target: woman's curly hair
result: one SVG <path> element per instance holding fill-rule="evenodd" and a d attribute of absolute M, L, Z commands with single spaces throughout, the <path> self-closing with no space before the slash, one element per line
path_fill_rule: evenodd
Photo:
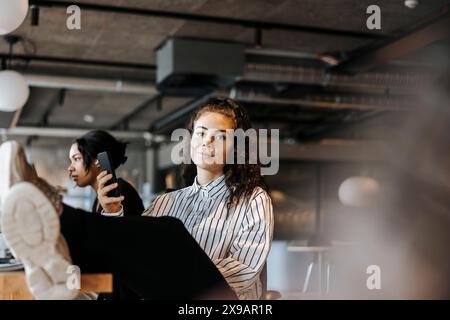
<path fill-rule="evenodd" d="M 269 189 L 261 174 L 259 158 L 257 158 L 257 164 L 249 164 L 249 150 L 248 143 L 245 144 L 245 164 L 238 164 L 236 160 L 236 137 L 235 139 L 234 161 L 233 164 L 225 164 L 224 169 L 225 181 L 230 193 L 230 204 L 236 205 L 240 199 L 249 199 L 255 188 L 260 187 L 268 193 Z M 241 129 L 245 131 L 252 128 L 248 113 L 244 107 L 236 100 L 229 98 L 212 98 L 196 109 L 188 120 L 186 127 L 192 135 L 195 121 L 199 119 L 201 115 L 207 112 L 212 112 L 221 114 L 227 117 L 233 121 L 235 125 L 233 129 Z M 186 185 L 192 184 L 197 173 L 195 164 L 184 164 L 182 170 L 182 175 Z"/>

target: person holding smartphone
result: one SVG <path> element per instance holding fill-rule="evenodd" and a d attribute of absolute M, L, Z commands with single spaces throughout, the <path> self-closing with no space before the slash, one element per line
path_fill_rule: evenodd
<path fill-rule="evenodd" d="M 97 160 L 97 155 L 102 152 L 108 152 L 112 171 L 116 169 L 127 161 L 126 152 L 127 143 L 119 141 L 107 132 L 100 130 L 95 130 L 87 133 L 81 137 L 74 140 L 69 151 L 69 156 L 70 164 L 68 169 L 71 180 L 80 188 L 90 187 L 97 195 L 98 185 L 97 177 L 101 171 L 100 167 Z M 125 216 L 137 216 L 141 214 L 144 209 L 143 202 L 135 188 L 125 180 L 118 178 L 116 182 L 118 193 L 124 197 L 122 204 Z M 98 201 L 98 197 L 96 197 L 91 210 L 92 214 L 101 214 L 102 208 Z"/>
<path fill-rule="evenodd" d="M 97 176 L 102 170 L 98 162 L 98 154 L 107 152 L 109 165 L 109 170 L 115 170 L 127 161 L 126 150 L 127 142 L 118 141 L 117 139 L 107 132 L 102 130 L 93 130 L 74 140 L 69 151 L 69 156 L 70 164 L 68 169 L 71 180 L 80 188 L 91 187 L 93 191 L 97 194 L 98 188 Z M 124 215 L 129 216 L 139 216 L 144 209 L 143 202 L 136 189 L 128 182 L 118 177 L 115 183 L 117 194 L 125 199 L 122 203 Z M 118 277 L 115 277 L 113 294 L 99 294 L 98 300 L 135 299 L 138 297 L 121 283 Z M 101 215 L 102 208 L 99 204 L 97 196 L 92 205 L 91 213 L 95 215 Z M 90 296 L 95 297 L 92 293 Z"/>
<path fill-rule="evenodd" d="M 191 133 L 190 152 L 194 163 L 187 167 L 186 175 L 195 178 L 186 182 L 189 186 L 157 197 L 141 217 L 127 217 L 124 195 L 110 198 L 109 192 L 118 186 L 114 184 L 107 185 L 112 176 L 103 170 L 97 177 L 97 192 L 99 201 L 105 212 L 100 215 L 78 214 L 84 211 L 64 205 L 61 211 L 56 210 L 60 202 L 51 203 L 41 195 L 34 185 L 20 184 L 13 186 L 8 193 L 4 223 L 6 239 L 18 239 L 19 243 L 11 246 L 17 255 L 29 261 L 27 277 L 30 289 L 37 298 L 51 298 L 55 296 L 73 298 L 74 293 L 63 286 L 62 282 L 66 276 L 64 266 L 74 263 L 84 272 L 111 272 L 142 299 L 260 299 L 262 292 L 260 276 L 265 264 L 271 245 L 273 233 L 273 214 L 271 198 L 262 176 L 259 163 L 250 163 L 247 156 L 245 163 L 224 164 L 228 154 L 236 154 L 232 131 L 238 129 L 246 130 L 251 128 L 248 113 L 236 100 L 216 98 L 210 100 L 194 111 L 188 124 L 188 129 Z M 61 233 L 69 245 L 71 259 L 65 258 L 64 252 L 46 254 L 46 263 L 36 258 L 35 252 L 45 244 L 29 247 L 22 238 L 31 231 L 29 225 L 22 223 L 13 217 L 32 214 L 18 204 L 23 202 L 24 194 L 33 195 L 34 201 L 42 204 L 38 221 L 53 234 L 60 235 L 57 224 L 61 223 Z M 48 241 L 49 246 L 58 247 L 58 239 L 54 237 Z M 53 277 L 40 277 L 37 273 L 48 273 Z M 77 145 L 78 149 L 84 146 L 83 142 Z M 5 153 L 6 158 L 15 157 Z M 251 154 L 247 147 L 244 153 Z"/>

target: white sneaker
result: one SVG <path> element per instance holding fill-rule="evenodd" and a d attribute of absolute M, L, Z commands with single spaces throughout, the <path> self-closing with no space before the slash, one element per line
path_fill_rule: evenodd
<path fill-rule="evenodd" d="M 60 232 L 60 226 L 59 215 L 50 201 L 39 189 L 29 182 L 19 182 L 12 187 L 3 199 L 1 221 L 2 231 L 7 244 L 14 255 L 24 264 L 27 284 L 33 296 L 37 299 L 75 299 L 78 295 L 79 291 L 75 289 L 69 289 L 66 284 L 68 277 L 67 271 L 71 263 L 70 256 L 66 242 Z"/>

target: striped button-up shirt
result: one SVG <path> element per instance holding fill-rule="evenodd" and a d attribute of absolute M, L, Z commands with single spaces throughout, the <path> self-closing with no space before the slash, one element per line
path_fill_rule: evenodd
<path fill-rule="evenodd" d="M 144 212 L 143 216 L 171 216 L 180 219 L 191 234 L 215 264 L 240 299 L 259 299 L 262 291 L 259 275 L 265 263 L 271 244 L 273 232 L 273 216 L 271 199 L 265 190 L 259 187 L 255 189 L 251 197 L 246 200 L 242 200 L 235 206 L 228 208 L 227 204 L 230 193 L 225 183 L 225 177 L 223 175 L 201 187 L 196 180 L 191 186 L 158 196 Z"/>

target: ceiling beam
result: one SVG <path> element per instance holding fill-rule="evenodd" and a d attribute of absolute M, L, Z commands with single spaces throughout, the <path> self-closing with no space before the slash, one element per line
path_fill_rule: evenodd
<path fill-rule="evenodd" d="M 332 71 L 349 73 L 353 74 L 367 71 L 401 57 L 406 55 L 416 50 L 424 47 L 434 42 L 450 38 L 450 13 L 447 5 L 442 9 L 440 13 L 432 18 L 420 24 L 419 26 L 397 38 L 383 43 L 375 47 L 370 46 L 363 50 L 359 50 L 353 57 L 330 69 Z"/>
<path fill-rule="evenodd" d="M 367 39 L 376 39 L 387 38 L 388 36 L 382 34 L 374 33 L 350 31 L 291 24 L 232 18 L 216 16 L 203 15 L 188 13 L 184 13 L 169 11 L 155 10 L 120 6 L 104 5 L 81 2 L 58 1 L 38 0 L 29 0 L 30 5 L 35 5 L 43 7 L 49 7 L 66 8 L 72 5 L 77 5 L 82 10 L 87 10 L 101 12 L 107 12 L 121 14 L 148 16 L 163 18 L 202 22 L 226 25 L 235 25 L 247 28 L 253 28 L 259 30 L 273 30 L 275 29 L 296 32 L 304 32 L 318 34 Z"/>
<path fill-rule="evenodd" d="M 50 116 L 55 108 L 63 106 L 65 97 L 66 91 L 65 89 L 60 89 L 55 94 L 53 98 L 50 102 L 45 111 L 41 119 L 40 125 L 43 126 L 48 126 L 48 124 Z"/>
<path fill-rule="evenodd" d="M 129 121 L 138 114 L 154 104 L 155 103 L 157 103 L 159 99 L 163 99 L 161 94 L 156 94 L 150 98 L 145 101 L 139 106 L 134 110 L 115 123 L 115 124 L 110 127 L 111 130 L 115 130 L 119 129 L 120 126 L 124 124 L 127 126 Z"/>
<path fill-rule="evenodd" d="M 173 129 L 180 125 L 183 126 L 184 122 L 192 111 L 202 104 L 209 100 L 217 92 L 213 92 L 203 96 L 195 98 L 179 108 L 165 116 L 157 120 L 150 126 L 149 131 L 156 133 L 164 133 Z"/>
<path fill-rule="evenodd" d="M 394 146 L 388 142 L 380 140 L 359 140 L 337 139 L 324 139 L 316 143 L 292 144 L 280 144 L 280 160 L 325 161 L 354 161 L 358 162 L 375 161 L 384 161 L 389 153 L 389 151 L 392 151 Z"/>
<path fill-rule="evenodd" d="M 395 150 L 395 145 L 389 142 L 381 140 L 367 140 L 345 139 L 324 139 L 316 142 L 297 144 L 288 144 L 281 142 L 279 146 L 279 154 L 278 161 L 293 161 L 310 162 L 314 163 L 319 162 L 344 162 L 381 163 L 388 160 L 388 155 L 392 154 L 392 150 Z M 162 170 L 175 166 L 171 159 L 172 148 L 176 145 L 176 141 L 162 145 L 158 151 L 158 169 Z"/>

